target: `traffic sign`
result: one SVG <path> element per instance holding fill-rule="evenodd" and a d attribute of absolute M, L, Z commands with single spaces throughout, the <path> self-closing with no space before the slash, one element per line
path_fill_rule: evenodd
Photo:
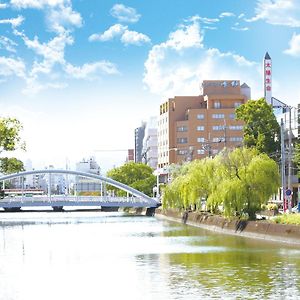
<path fill-rule="evenodd" d="M 286 196 L 291 196 L 292 192 L 290 189 L 287 189 L 285 192 Z"/>

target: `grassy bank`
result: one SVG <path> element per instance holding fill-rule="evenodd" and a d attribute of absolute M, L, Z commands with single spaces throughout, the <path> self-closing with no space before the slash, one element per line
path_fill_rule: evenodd
<path fill-rule="evenodd" d="M 296 213 L 298 214 L 285 214 L 277 216 L 273 219 L 274 222 L 280 224 L 287 224 L 300 225 L 300 213 Z"/>

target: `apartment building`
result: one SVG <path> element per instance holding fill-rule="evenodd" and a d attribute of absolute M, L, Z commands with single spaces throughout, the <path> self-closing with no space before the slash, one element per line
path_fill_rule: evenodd
<path fill-rule="evenodd" d="M 246 101 L 251 98 L 251 91 L 249 86 L 245 83 L 241 85 L 239 80 L 204 80 L 201 86 L 201 94 L 198 96 L 176 96 L 167 100 L 167 101 L 160 105 L 160 114 L 158 124 L 158 167 L 161 168 L 172 163 L 179 163 L 183 161 L 189 161 L 215 155 L 221 151 L 224 147 L 229 148 L 234 148 L 242 145 L 243 141 L 243 121 L 236 120 L 235 115 L 235 109 Z"/>

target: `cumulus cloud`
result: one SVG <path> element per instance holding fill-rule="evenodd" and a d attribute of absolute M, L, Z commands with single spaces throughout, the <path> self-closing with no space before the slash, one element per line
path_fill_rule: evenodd
<path fill-rule="evenodd" d="M 89 37 L 89 41 L 99 41 L 104 42 L 109 41 L 117 37 L 120 37 L 121 42 L 125 44 L 125 45 L 129 45 L 130 44 L 139 46 L 143 44 L 144 43 L 149 43 L 151 42 L 150 38 L 146 35 L 145 34 L 134 31 L 128 30 L 128 26 L 120 24 L 117 24 L 113 25 L 108 29 L 104 32 L 99 34 L 93 34 Z"/>
<path fill-rule="evenodd" d="M 5 3 L 0 3 L 0 9 L 4 9 L 8 7 L 9 6 Z"/>
<path fill-rule="evenodd" d="M 146 35 L 135 31 L 125 30 L 121 38 L 121 41 L 126 45 L 132 44 L 134 45 L 138 45 L 138 46 L 144 43 L 149 43 L 151 42 L 150 38 Z"/>
<path fill-rule="evenodd" d="M 89 41 L 102 41 L 102 42 L 111 40 L 114 38 L 123 34 L 127 28 L 127 26 L 120 24 L 116 24 L 114 25 L 113 25 L 103 33 L 101 34 L 93 34 L 89 37 Z"/>
<path fill-rule="evenodd" d="M 244 57 L 229 52 L 223 53 L 217 49 L 209 49 L 204 46 L 203 39 L 203 34 L 201 33 L 199 21 L 194 20 L 192 23 L 179 26 L 177 30 L 169 34 L 169 38 L 165 42 L 153 46 L 149 52 L 145 65 L 144 82 L 151 92 L 167 97 L 178 95 L 194 95 L 199 94 L 199 85 L 201 80 L 218 79 L 235 79 L 247 82 L 257 95 L 261 86 L 257 83 L 257 79 L 261 74 L 260 65 L 254 62 L 249 61 Z"/>
<path fill-rule="evenodd" d="M 138 22 L 139 18 L 142 16 L 135 11 L 137 10 L 131 7 L 127 7 L 122 4 L 116 4 L 111 8 L 110 13 L 115 19 L 116 17 L 119 22 L 134 23 Z"/>
<path fill-rule="evenodd" d="M 300 0 L 258 0 L 257 5 L 255 10 L 257 14 L 252 18 L 244 20 L 250 22 L 254 22 L 259 20 L 263 20 L 268 23 L 274 25 L 280 25 L 292 27 L 300 27 Z"/>
<path fill-rule="evenodd" d="M 289 48 L 285 50 L 284 49 L 284 53 L 292 56 L 299 57 L 300 57 L 300 34 L 298 34 L 294 33 L 289 43 Z"/>

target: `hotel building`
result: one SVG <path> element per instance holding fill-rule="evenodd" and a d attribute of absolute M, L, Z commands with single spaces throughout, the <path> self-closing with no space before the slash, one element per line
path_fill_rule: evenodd
<path fill-rule="evenodd" d="M 158 167 L 162 168 L 172 163 L 179 163 L 183 161 L 189 161 L 215 155 L 221 151 L 224 147 L 229 148 L 234 148 L 242 145 L 243 141 L 243 121 L 236 120 L 235 115 L 235 109 L 246 101 L 251 98 L 251 91 L 247 84 L 240 85 L 240 81 L 236 80 L 206 80 L 202 83 L 200 96 L 176 96 L 167 100 L 167 101 L 160 105 L 160 115 L 158 123 Z"/>

